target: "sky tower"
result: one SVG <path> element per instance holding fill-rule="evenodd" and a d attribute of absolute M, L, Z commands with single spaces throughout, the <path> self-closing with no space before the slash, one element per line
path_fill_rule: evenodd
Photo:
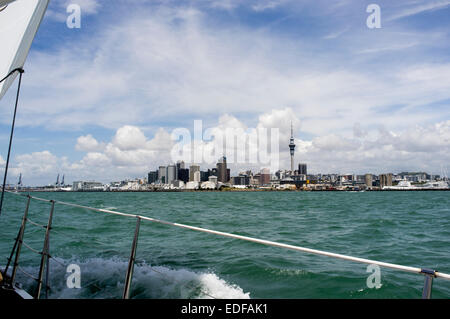
<path fill-rule="evenodd" d="M 295 147 L 293 134 L 293 130 L 292 121 L 291 122 L 291 136 L 289 145 L 291 160 L 291 174 L 294 174 L 294 155 Z"/>

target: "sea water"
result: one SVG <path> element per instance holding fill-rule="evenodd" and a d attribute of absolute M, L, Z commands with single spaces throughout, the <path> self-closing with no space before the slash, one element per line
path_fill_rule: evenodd
<path fill-rule="evenodd" d="M 174 222 L 310 248 L 415 267 L 429 268 L 450 274 L 450 192 L 303 192 L 288 191 L 282 192 L 82 192 L 31 193 L 33 196 L 141 215 Z M 141 220 L 135 267 L 130 296 L 134 298 L 420 298 L 424 279 L 422 275 L 381 268 L 379 288 L 369 288 L 367 265 L 242 241 Z M 50 258 L 49 298 L 121 298 L 136 224 L 135 219 L 56 204 L 50 238 Z M 1 266 L 6 263 L 18 232 L 27 198 L 7 193 L 3 212 L 1 217 L 0 250 Z M 21 270 L 37 278 L 41 256 L 23 246 L 20 260 Z M 45 229 L 27 222 L 24 240 L 32 249 L 42 251 Z M 47 223 L 51 204 L 33 200 L 30 206 L 29 217 L 32 222 L 43 225 Z M 450 298 L 450 281 L 436 278 L 433 285 L 433 298 Z M 81 288 L 68 288 L 67 280 L 71 273 L 67 272 L 70 264 L 79 265 Z M 32 294 L 37 283 L 19 270 L 17 279 Z"/>

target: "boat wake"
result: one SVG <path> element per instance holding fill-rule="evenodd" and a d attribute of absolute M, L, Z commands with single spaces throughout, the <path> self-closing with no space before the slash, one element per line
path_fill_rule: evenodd
<path fill-rule="evenodd" d="M 174 269 L 162 266 L 151 266 L 145 263 L 135 264 L 130 298 L 157 299 L 250 299 L 250 292 L 245 293 L 239 286 L 228 283 L 211 272 L 196 272 L 185 269 Z M 50 262 L 50 285 L 49 298 L 78 299 L 99 299 L 122 298 L 126 270 L 129 262 L 115 258 L 109 259 L 93 258 L 82 261 L 75 259 L 65 260 L 59 258 Z M 70 275 L 66 270 L 69 264 L 75 264 L 79 266 L 81 271 L 81 288 L 68 288 L 67 282 Z M 22 283 L 24 289 L 32 294 L 35 286 L 35 281 L 27 277 L 23 277 L 18 275 L 18 282 Z M 31 274 L 37 274 L 38 267 L 22 267 L 25 271 Z M 43 289 L 42 298 L 46 295 Z"/>

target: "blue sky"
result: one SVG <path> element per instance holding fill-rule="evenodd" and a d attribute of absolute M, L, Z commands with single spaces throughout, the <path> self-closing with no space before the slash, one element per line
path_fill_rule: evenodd
<path fill-rule="evenodd" d="M 307 162 L 310 172 L 375 173 L 425 170 L 439 175 L 450 163 L 450 18 L 450 1 L 353 1 L 290 1 L 286 0 L 248 1 L 227 0 L 223 1 L 52 0 L 26 62 L 9 180 L 13 183 L 21 172 L 27 185 L 54 183 L 57 174 L 65 174 L 67 182 L 80 179 L 93 179 L 107 182 L 123 178 L 145 176 L 148 170 L 171 161 L 170 151 L 174 144 L 169 135 L 177 127 L 193 128 L 194 119 L 202 119 L 205 127 L 274 127 L 280 130 L 280 166 L 288 168 L 289 123 L 293 120 L 297 147 L 296 162 Z M 5 161 L 15 89 L 15 84 L 0 102 L 0 164 Z M 66 6 L 77 2 L 81 8 L 81 29 L 69 29 L 66 25 Z M 366 7 L 373 2 L 381 7 L 381 29 L 368 29 Z M 235 164 L 233 172 L 257 165 Z"/>

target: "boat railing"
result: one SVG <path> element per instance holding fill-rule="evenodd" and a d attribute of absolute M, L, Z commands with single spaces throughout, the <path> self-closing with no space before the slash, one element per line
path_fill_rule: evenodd
<path fill-rule="evenodd" d="M 4 272 L 6 274 L 10 265 L 14 258 L 12 273 L 9 279 L 9 284 L 14 287 L 17 270 L 21 270 L 24 274 L 29 276 L 36 280 L 38 284 L 34 298 L 40 299 L 43 285 L 48 298 L 49 259 L 51 258 L 50 251 L 50 233 L 52 229 L 52 221 L 55 210 L 55 204 L 78 208 L 98 212 L 136 219 L 136 225 L 125 278 L 125 283 L 122 297 L 127 300 L 130 295 L 130 291 L 132 280 L 138 240 L 141 221 L 147 221 L 190 230 L 256 243 L 264 245 L 292 250 L 317 255 L 360 263 L 379 266 L 405 272 L 424 275 L 424 286 L 422 292 L 422 299 L 431 299 L 432 286 L 434 278 L 440 278 L 446 280 L 450 280 L 450 274 L 443 273 L 432 269 L 407 266 L 330 252 L 298 246 L 267 240 L 218 231 L 184 224 L 166 221 L 150 217 L 139 215 L 92 207 L 56 200 L 51 200 L 13 192 L 8 193 L 26 197 L 27 201 L 20 229 Z M 41 254 L 41 259 L 38 278 L 34 278 L 19 267 L 19 260 L 22 245 L 26 245 L 24 241 L 24 236 L 25 228 L 27 221 L 38 226 L 42 226 L 46 230 L 43 248 L 41 252 L 31 249 L 36 253 Z M 46 202 L 51 204 L 47 225 L 40 225 L 31 221 L 28 217 L 28 213 L 31 200 Z M 44 269 L 46 273 L 44 286 Z"/>

